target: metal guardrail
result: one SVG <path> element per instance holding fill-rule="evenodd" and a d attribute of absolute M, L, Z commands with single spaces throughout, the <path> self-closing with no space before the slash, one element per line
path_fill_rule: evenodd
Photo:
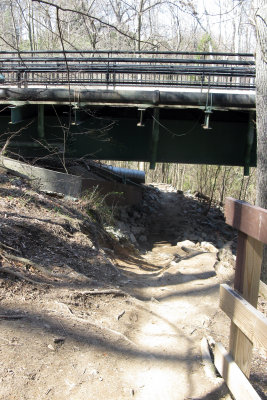
<path fill-rule="evenodd" d="M 118 86 L 116 85 L 135 86 L 191 87 L 210 88 L 255 89 L 255 63 L 253 54 L 239 53 L 176 52 L 156 52 L 150 51 L 144 52 L 122 51 L 69 51 L 65 52 L 57 51 L 39 51 L 33 52 L 25 51 L 15 52 L 0 52 L 0 73 L 5 77 L 1 85 L 8 86 L 29 87 L 35 85 L 41 85 L 50 86 L 71 84 L 76 86 L 93 85 Z"/>

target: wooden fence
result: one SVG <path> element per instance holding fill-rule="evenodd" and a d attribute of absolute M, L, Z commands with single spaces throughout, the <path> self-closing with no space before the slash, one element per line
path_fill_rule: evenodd
<path fill-rule="evenodd" d="M 230 340 L 229 347 L 229 352 L 228 354 L 221 344 L 216 343 L 214 354 L 214 362 L 217 369 L 226 382 L 234 397 L 238 400 L 255 400 L 260 398 L 248 381 L 250 371 L 253 345 L 263 348 L 267 351 L 267 319 L 257 308 L 263 252 L 263 244 L 267 244 L 267 210 L 227 197 L 225 209 L 226 222 L 233 227 L 238 230 L 238 238 L 236 267 L 234 283 L 234 289 L 227 285 L 223 284 L 220 288 L 220 307 L 227 315 L 231 320 Z"/>

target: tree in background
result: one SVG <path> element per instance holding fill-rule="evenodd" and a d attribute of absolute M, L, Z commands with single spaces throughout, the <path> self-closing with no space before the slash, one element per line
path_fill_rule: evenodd
<path fill-rule="evenodd" d="M 257 203 L 260 207 L 267 208 L 267 7 L 266 0 L 255 0 L 255 6 L 256 10 L 255 17 L 255 22 L 257 38 L 256 65 L 256 108 L 257 118 L 256 120 L 257 126 Z M 261 279 L 265 282 L 267 282 L 267 247 L 265 245 Z"/>

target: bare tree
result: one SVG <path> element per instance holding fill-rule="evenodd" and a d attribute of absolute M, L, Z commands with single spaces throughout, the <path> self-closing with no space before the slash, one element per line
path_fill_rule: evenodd
<path fill-rule="evenodd" d="M 260 207 L 267 208 L 267 127 L 267 6 L 266 1 L 260 0 L 255 0 L 255 9 L 256 7 L 255 19 L 257 38 L 256 67 L 256 101 L 257 123 L 257 169 L 258 173 L 257 180 L 257 203 Z M 264 282 L 267 282 L 267 248 L 265 246 L 261 277 Z"/>

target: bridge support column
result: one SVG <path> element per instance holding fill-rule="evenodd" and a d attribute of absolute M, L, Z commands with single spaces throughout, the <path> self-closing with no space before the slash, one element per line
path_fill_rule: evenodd
<path fill-rule="evenodd" d="M 250 163 L 251 154 L 252 146 L 254 141 L 255 127 L 255 122 L 254 124 L 255 118 L 255 112 L 251 111 L 249 113 L 249 123 L 247 135 L 247 141 L 245 158 L 244 173 L 245 177 L 249 175 L 250 167 L 249 169 Z"/>
<path fill-rule="evenodd" d="M 44 122 L 44 106 L 43 104 L 39 104 L 38 107 L 38 129 L 37 127 L 38 132 L 38 136 L 40 139 L 44 139 L 45 135 Z"/>
<path fill-rule="evenodd" d="M 34 117 L 36 116 L 36 106 L 34 105 L 24 105 L 20 106 L 10 106 L 11 114 L 11 119 L 10 124 L 17 124 Z"/>
<path fill-rule="evenodd" d="M 158 146 L 159 136 L 159 108 L 154 108 L 153 114 L 152 119 L 153 117 L 152 134 L 151 138 L 150 155 L 150 169 L 155 169 L 156 163 Z"/>

